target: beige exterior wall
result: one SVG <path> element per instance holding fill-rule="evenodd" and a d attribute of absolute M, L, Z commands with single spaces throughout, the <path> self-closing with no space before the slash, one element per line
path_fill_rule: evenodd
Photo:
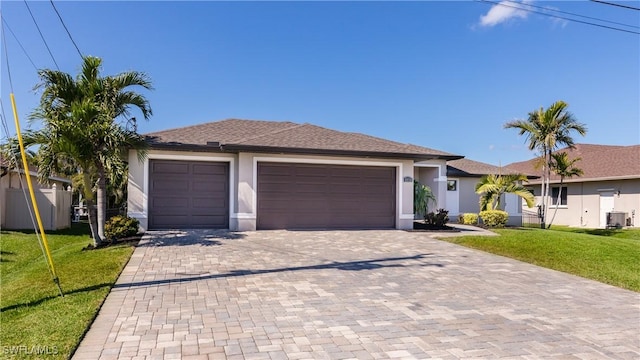
<path fill-rule="evenodd" d="M 257 163 L 262 161 L 267 162 L 279 162 L 325 164 L 373 166 L 389 166 L 396 167 L 397 186 L 396 211 L 396 227 L 400 229 L 410 229 L 413 225 L 413 185 L 414 169 L 412 160 L 377 159 L 369 158 L 298 155 L 253 153 L 228 154 L 220 153 L 174 152 L 151 150 L 148 155 L 148 159 L 140 163 L 135 152 L 131 150 L 129 157 L 128 212 L 130 216 L 138 219 L 143 230 L 148 228 L 148 169 L 149 159 L 164 159 L 200 161 L 230 161 L 230 217 L 229 225 L 231 230 L 242 231 L 252 231 L 256 229 L 257 175 Z M 404 179 L 408 177 L 412 180 L 405 182 Z M 446 180 L 444 184 L 446 191 Z"/>
<path fill-rule="evenodd" d="M 640 178 L 636 179 L 583 182 L 572 182 L 563 184 L 567 189 L 567 205 L 558 207 L 553 224 L 570 226 L 574 227 L 597 228 L 603 227 L 601 211 L 601 195 L 608 193 L 613 193 L 613 211 L 626 213 L 628 218 L 632 218 L 633 227 L 640 227 L 639 213 L 640 209 Z M 540 194 L 540 185 L 535 185 L 536 203 L 541 203 Z M 551 205 L 548 212 L 547 223 L 551 220 L 556 207 Z M 552 187 L 556 187 L 560 184 L 552 184 Z"/>

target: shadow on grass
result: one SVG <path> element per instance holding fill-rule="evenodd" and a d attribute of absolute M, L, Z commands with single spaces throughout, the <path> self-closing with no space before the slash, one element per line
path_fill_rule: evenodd
<path fill-rule="evenodd" d="M 59 295 L 52 295 L 39 299 L 24 303 L 10 305 L 2 308 L 0 308 L 0 313 L 12 310 L 26 307 L 30 307 L 39 305 L 47 301 L 55 299 L 59 297 Z M 63 291 L 65 296 L 83 292 L 88 292 L 96 290 L 107 287 L 110 287 L 114 284 L 110 283 L 103 283 L 86 287 L 69 291 Z"/>
<path fill-rule="evenodd" d="M 151 231 L 145 234 L 146 241 L 137 246 L 142 247 L 179 246 L 197 245 L 206 246 L 213 246 L 222 245 L 221 240 L 238 240 L 246 237 L 246 234 L 225 230 L 213 230 L 204 229 L 200 230 L 184 230 Z"/>
<path fill-rule="evenodd" d="M 0 250 L 0 262 L 12 262 L 14 261 L 6 258 L 6 257 L 10 255 L 15 255 L 15 253 L 10 251 L 8 251 Z"/>
<path fill-rule="evenodd" d="M 420 254 L 412 256 L 383 258 L 367 260 L 362 260 L 343 262 L 334 262 L 314 265 L 252 270 L 250 269 L 244 269 L 232 270 L 226 273 L 214 274 L 209 274 L 169 279 L 136 282 L 117 284 L 113 288 L 126 288 L 133 287 L 150 286 L 210 279 L 227 278 L 295 271 L 333 269 L 345 271 L 352 271 L 375 270 L 385 268 L 433 267 L 444 267 L 444 264 L 426 261 L 415 264 L 392 263 L 392 262 L 413 260 L 417 261 L 426 260 L 434 254 Z"/>
<path fill-rule="evenodd" d="M 579 233 L 584 233 L 592 235 L 603 236 L 613 236 L 622 232 L 624 232 L 622 230 L 614 229 L 575 229 L 577 230 L 573 230 L 570 232 Z"/>
<path fill-rule="evenodd" d="M 44 231 L 47 235 L 51 234 L 52 235 L 64 235 L 75 236 L 86 235 L 90 236 L 90 228 L 88 223 L 72 223 L 70 228 L 52 231 Z M 9 234 L 12 232 L 16 233 L 29 234 L 33 234 L 35 233 L 34 229 L 20 229 L 18 230 L 12 230 L 8 231 L 6 230 L 2 231 L 2 234 Z"/>

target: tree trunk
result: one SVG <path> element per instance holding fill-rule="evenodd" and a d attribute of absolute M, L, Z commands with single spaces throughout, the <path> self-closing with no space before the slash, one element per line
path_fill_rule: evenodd
<path fill-rule="evenodd" d="M 562 188 L 563 182 L 563 178 L 561 177 L 558 194 L 558 198 L 556 204 L 556 206 L 554 210 L 554 213 L 552 217 L 547 226 L 548 230 L 550 228 L 554 220 L 557 213 L 558 208 L 561 202 Z"/>
<path fill-rule="evenodd" d="M 543 192 L 543 197 L 542 201 L 543 203 L 541 224 L 541 228 L 544 229 L 546 228 L 547 211 L 549 207 L 549 201 L 550 179 L 551 174 L 550 161 L 550 154 L 551 154 L 550 150 L 545 149 L 544 162 L 544 170 L 543 183 L 544 187 Z"/>
<path fill-rule="evenodd" d="M 102 245 L 102 238 L 99 234 L 97 224 L 97 210 L 94 201 L 91 199 L 87 199 L 86 201 L 88 213 L 88 218 L 91 232 L 93 240 L 94 247 L 98 247 Z"/>
<path fill-rule="evenodd" d="M 92 190 L 93 187 L 91 181 L 90 177 L 84 169 L 83 171 L 84 191 L 86 204 L 88 212 L 88 219 L 92 238 L 94 247 L 99 247 L 102 243 L 102 239 L 99 235 L 97 224 L 97 218 L 96 209 L 94 205 Z"/>
<path fill-rule="evenodd" d="M 104 229 L 106 221 L 106 186 L 105 173 L 104 169 L 101 165 L 98 169 L 97 196 L 97 223 L 98 235 L 101 239 L 105 239 L 104 233 Z"/>

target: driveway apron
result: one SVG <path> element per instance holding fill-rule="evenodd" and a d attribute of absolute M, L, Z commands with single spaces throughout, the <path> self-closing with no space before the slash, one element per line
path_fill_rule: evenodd
<path fill-rule="evenodd" d="M 75 354 L 74 359 L 426 359 L 488 358 L 640 359 L 640 294 L 578 277 L 436 240 L 429 233 L 398 231 L 261 231 L 257 232 L 195 231 L 148 232 L 140 243 Z"/>

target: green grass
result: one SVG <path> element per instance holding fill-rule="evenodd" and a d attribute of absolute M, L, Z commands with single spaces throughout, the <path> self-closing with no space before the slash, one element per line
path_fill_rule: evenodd
<path fill-rule="evenodd" d="M 501 236 L 469 236 L 441 239 L 446 241 L 481 250 L 564 272 L 580 276 L 634 291 L 640 292 L 640 231 L 635 229 L 631 230 L 591 230 L 567 228 L 546 230 L 526 228 L 517 229 L 500 229 L 494 230 Z"/>
<path fill-rule="evenodd" d="M 580 233 L 593 235 L 606 236 L 615 238 L 640 240 L 640 229 L 635 228 L 615 229 L 590 229 L 569 227 L 565 226 L 555 225 L 550 228 L 553 230 L 564 231 L 576 233 Z"/>
<path fill-rule="evenodd" d="M 67 359 L 74 350 L 133 251 L 132 244 L 125 244 L 89 251 L 82 251 L 90 242 L 88 227 L 84 224 L 79 224 L 68 230 L 46 234 L 52 254 L 55 267 L 65 296 L 60 298 L 58 290 L 52 280 L 45 260 L 35 235 L 31 232 L 1 231 L 0 238 L 0 358 L 15 359 L 54 358 Z M 52 355 L 34 355 L 38 348 L 56 354 Z M 12 355 L 11 347 L 24 346 Z"/>

